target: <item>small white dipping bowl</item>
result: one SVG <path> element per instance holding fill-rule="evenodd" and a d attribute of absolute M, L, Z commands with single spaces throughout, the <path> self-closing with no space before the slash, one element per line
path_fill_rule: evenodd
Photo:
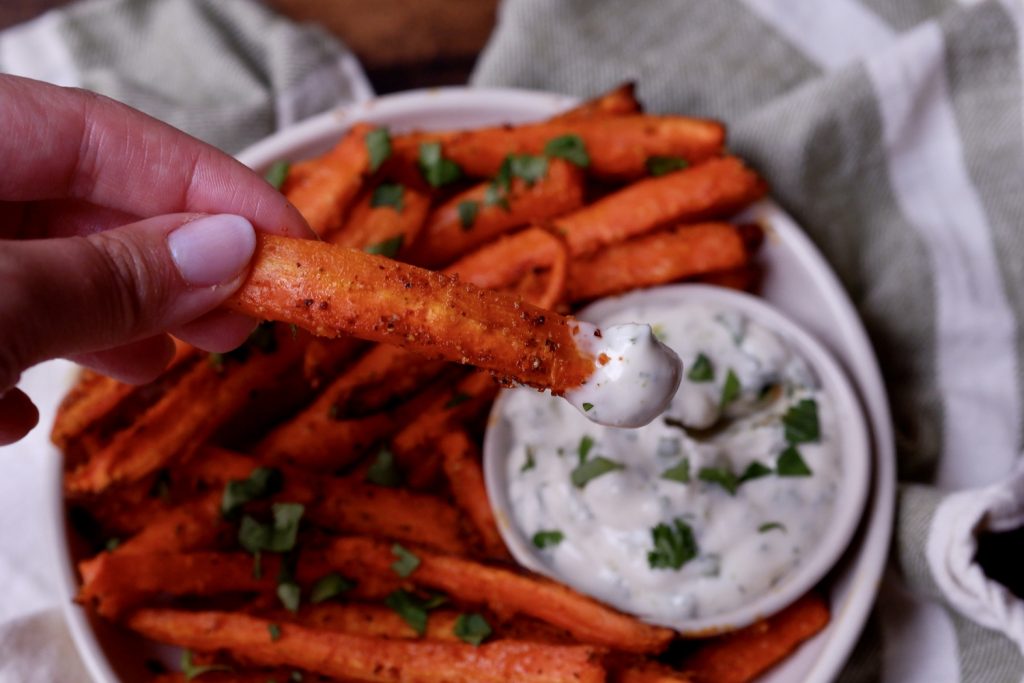
<path fill-rule="evenodd" d="M 808 362 L 833 404 L 842 471 L 842 484 L 835 500 L 831 522 L 816 545 L 797 567 L 766 592 L 755 596 L 737 609 L 705 617 L 656 620 L 651 622 L 672 628 L 685 635 L 695 636 L 737 629 L 776 612 L 797 600 L 825 576 L 849 545 L 862 514 L 869 485 L 871 455 L 867 427 L 860 405 L 848 380 L 838 364 L 818 341 L 763 300 L 747 294 L 713 286 L 684 284 L 639 291 L 598 301 L 581 311 L 577 317 L 594 323 L 640 306 L 670 307 L 686 303 L 710 305 L 725 311 L 735 311 L 778 335 Z M 506 460 L 513 443 L 513 426 L 506 416 L 505 406 L 509 392 L 505 390 L 494 404 L 484 442 L 484 471 L 488 493 L 502 537 L 515 559 L 525 567 L 582 590 L 574 576 L 557 574 L 529 537 L 515 525 L 508 494 Z"/>

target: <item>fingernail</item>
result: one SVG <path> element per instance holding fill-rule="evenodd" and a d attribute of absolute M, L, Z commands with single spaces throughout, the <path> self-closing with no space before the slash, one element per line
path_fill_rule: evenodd
<path fill-rule="evenodd" d="M 185 224 L 170 233 L 167 240 L 172 257 L 183 279 L 192 286 L 207 287 L 229 282 L 237 277 L 249 263 L 255 248 L 256 241 L 254 229 L 251 223 L 243 217 L 229 214 L 221 214 L 202 217 Z"/>

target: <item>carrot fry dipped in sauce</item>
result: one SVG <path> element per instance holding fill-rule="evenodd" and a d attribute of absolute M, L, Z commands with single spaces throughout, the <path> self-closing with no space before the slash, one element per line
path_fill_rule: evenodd
<path fill-rule="evenodd" d="M 420 353 L 490 370 L 506 380 L 553 391 L 585 413 L 584 404 L 602 403 L 601 422 L 616 426 L 641 426 L 662 412 L 678 386 L 681 369 L 677 356 L 655 338 L 649 326 L 632 324 L 612 327 L 602 331 L 592 325 L 527 304 L 514 297 L 462 283 L 457 279 L 374 255 L 322 243 L 261 235 L 248 279 L 227 304 L 230 308 L 255 317 L 279 320 L 300 326 L 322 336 L 346 335 L 396 344 Z"/>

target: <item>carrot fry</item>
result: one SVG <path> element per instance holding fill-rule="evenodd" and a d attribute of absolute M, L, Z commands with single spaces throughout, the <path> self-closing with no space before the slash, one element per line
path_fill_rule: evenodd
<path fill-rule="evenodd" d="M 552 119 L 554 121 L 566 121 L 583 120 L 592 117 L 625 115 L 642 113 L 642 107 L 635 96 L 635 82 L 627 82 L 593 99 L 584 102 Z"/>
<path fill-rule="evenodd" d="M 694 163 L 720 155 L 725 133 L 723 125 L 713 121 L 675 116 L 627 115 L 544 122 L 515 126 L 505 126 L 457 132 L 423 133 L 396 137 L 393 142 L 394 154 L 412 164 L 418 157 L 420 143 L 436 141 L 441 143 L 444 157 L 456 163 L 465 174 L 474 177 L 490 177 L 495 175 L 508 154 L 541 154 L 550 140 L 567 135 L 577 135 L 582 139 L 589 156 L 588 171 L 601 178 L 627 180 L 647 176 L 647 161 L 654 156 L 678 157 Z"/>
<path fill-rule="evenodd" d="M 562 585 L 549 580 L 483 564 L 465 559 L 418 550 L 419 566 L 407 579 L 417 585 L 442 591 L 455 599 L 470 603 L 486 604 L 499 613 L 527 615 L 566 629 L 581 641 L 632 652 L 658 652 L 666 647 L 675 634 L 668 629 L 648 625 L 611 609 Z M 372 576 L 389 571 L 394 558 L 387 543 L 365 538 L 344 538 L 336 541 L 327 551 L 328 562 L 341 572 L 354 577 Z"/>
<path fill-rule="evenodd" d="M 369 170 L 369 157 L 364 138 L 374 127 L 368 124 L 355 124 L 333 150 L 316 159 L 303 162 L 293 167 L 282 188 L 282 192 L 300 212 L 314 231 L 323 238 L 342 227 L 344 216 L 360 189 Z"/>
<path fill-rule="evenodd" d="M 268 636 L 270 621 L 245 615 L 219 612 L 188 612 L 165 609 L 141 609 L 127 619 L 128 627 L 152 639 L 200 651 L 228 650 L 238 661 L 261 666 L 283 666 L 296 667 L 338 677 L 354 678 L 365 681 L 416 681 L 424 683 L 504 683 L 510 680 L 541 683 L 599 683 L 605 680 L 605 668 L 597 661 L 600 651 L 588 646 L 562 646 L 512 641 L 497 641 L 477 646 L 461 643 L 397 640 L 318 631 L 287 623 L 278 625 L 278 638 L 272 642 Z"/>
<path fill-rule="evenodd" d="M 149 521 L 139 533 L 119 545 L 114 552 L 122 554 L 183 551 L 210 547 L 216 544 L 218 537 L 229 530 L 222 522 L 220 511 L 221 492 L 217 491 L 205 495 L 193 501 L 173 508 Z"/>
<path fill-rule="evenodd" d="M 560 392 L 579 386 L 594 371 L 594 359 L 580 350 L 573 338 L 576 321 L 524 303 L 514 297 L 460 283 L 453 278 L 383 258 L 331 245 L 262 234 L 259 239 L 249 278 L 228 301 L 229 308 L 263 319 L 272 318 L 295 324 L 327 337 L 343 334 L 396 344 L 423 354 L 473 365 L 496 372 L 505 379 Z"/>
<path fill-rule="evenodd" d="M 554 222 L 554 226 L 566 239 L 570 252 L 574 256 L 588 255 L 602 247 L 648 232 L 670 223 L 689 222 L 699 219 L 727 216 L 764 195 L 765 186 L 761 179 L 734 157 L 711 160 L 680 171 L 637 182 Z"/>
<path fill-rule="evenodd" d="M 774 616 L 739 631 L 722 636 L 702 644 L 695 653 L 682 663 L 684 669 L 692 673 L 695 683 L 748 683 L 793 652 L 804 641 L 817 633 L 827 625 L 830 617 L 827 602 L 813 591 Z"/>
<path fill-rule="evenodd" d="M 267 683 L 271 681 L 289 681 L 292 675 L 292 670 L 286 669 L 264 669 L 266 670 L 226 671 L 214 671 L 204 672 L 199 680 L 200 683 Z M 153 679 L 151 683 L 190 683 L 183 672 L 174 672 L 160 675 Z M 345 683 L 340 679 L 319 677 L 314 680 L 318 683 L 332 682 Z M 307 676 L 304 681 L 311 681 Z"/>
<path fill-rule="evenodd" d="M 508 558 L 508 552 L 498 530 L 496 521 L 488 498 L 478 452 L 474 445 L 462 430 L 451 432 L 440 439 L 439 448 L 443 455 L 443 467 L 456 503 L 472 523 L 481 540 L 484 554 L 489 557 L 503 560 Z"/>
<path fill-rule="evenodd" d="M 303 375 L 312 388 L 316 388 L 336 377 L 357 358 L 366 345 L 364 341 L 349 337 L 342 337 L 330 340 L 319 338 L 311 340 L 305 351 L 303 361 Z"/>
<path fill-rule="evenodd" d="M 544 177 L 529 185 L 522 179 L 514 178 L 505 199 L 506 204 L 488 203 L 489 182 L 475 186 L 455 196 L 435 209 L 431 214 L 412 255 L 412 262 L 429 267 L 442 266 L 486 243 L 495 237 L 514 228 L 556 217 L 579 208 L 583 201 L 583 176 L 578 168 L 564 160 L 552 159 Z"/>
<path fill-rule="evenodd" d="M 659 663 L 648 661 L 637 661 L 621 666 L 613 665 L 610 680 L 614 683 L 695 683 L 695 679 L 687 672 L 675 670 Z"/>
<path fill-rule="evenodd" d="M 748 252 L 737 228 L 729 223 L 706 223 L 677 228 L 644 236 L 606 247 L 589 258 L 574 260 L 570 265 L 567 298 L 574 302 L 625 292 L 631 289 L 652 286 L 717 271 L 740 268 L 748 262 Z"/>
<path fill-rule="evenodd" d="M 400 208 L 390 205 L 375 206 L 374 197 L 379 185 L 365 191 L 357 200 L 344 227 L 329 238 L 331 242 L 340 246 L 358 249 L 374 248 L 379 250 L 394 245 L 390 250 L 393 255 L 406 251 L 414 244 L 427 217 L 431 202 L 430 193 L 411 186 L 394 185 L 401 190 Z"/>
<path fill-rule="evenodd" d="M 297 615 L 282 615 L 283 619 L 308 628 L 367 636 L 407 639 L 415 639 L 421 637 L 397 612 L 386 606 L 360 603 L 340 604 L 336 602 L 304 607 Z M 436 610 L 429 613 L 426 632 L 422 635 L 429 640 L 459 642 L 458 637 L 454 633 L 454 625 L 460 613 L 450 610 Z"/>
<path fill-rule="evenodd" d="M 756 263 L 750 263 L 745 266 L 734 269 L 709 273 L 697 277 L 692 281 L 748 292 L 754 292 L 758 289 L 762 275 L 761 270 Z"/>

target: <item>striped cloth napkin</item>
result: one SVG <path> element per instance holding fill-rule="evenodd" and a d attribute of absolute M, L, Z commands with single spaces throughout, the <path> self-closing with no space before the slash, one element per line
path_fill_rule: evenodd
<path fill-rule="evenodd" d="M 473 83 L 543 89 L 585 96 L 633 79 L 650 110 L 722 118 L 730 125 L 729 145 L 768 177 L 775 198 L 799 221 L 837 271 L 868 329 L 886 379 L 896 432 L 900 486 L 891 566 L 871 620 L 844 673 L 841 681 L 1019 683 L 1024 677 L 1024 605 L 975 563 L 978 534 L 1019 528 L 1024 522 L 1024 468 L 1021 461 L 1024 378 L 1024 102 L 1022 95 L 1024 5 L 1017 0 L 958 3 L 945 0 L 503 0 L 498 27 L 474 74 Z M 1014 556 L 1017 576 L 1024 574 L 1024 553 Z"/>

